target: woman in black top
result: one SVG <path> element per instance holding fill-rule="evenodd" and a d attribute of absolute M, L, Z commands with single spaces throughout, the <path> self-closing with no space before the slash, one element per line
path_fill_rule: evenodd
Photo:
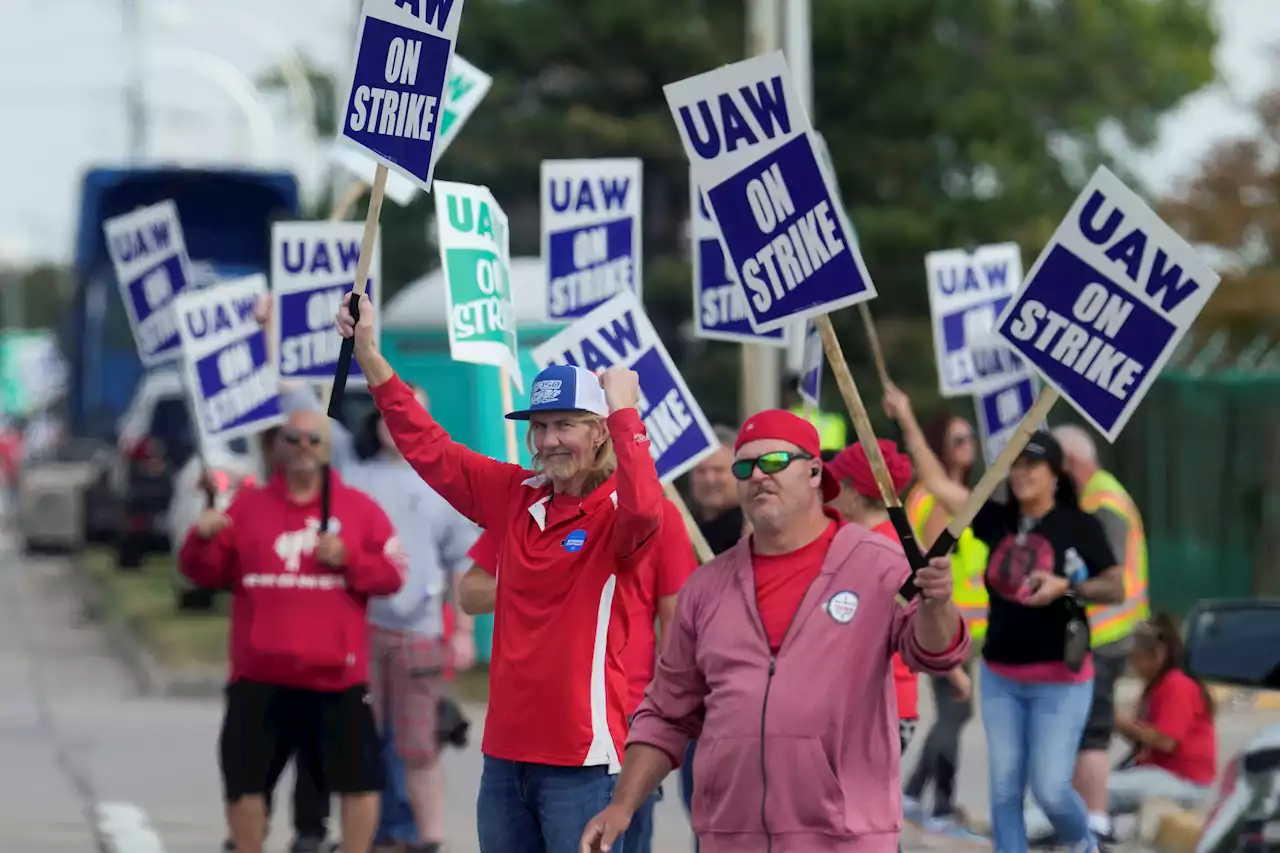
<path fill-rule="evenodd" d="M 1123 578 L 1099 521 L 1079 508 L 1075 486 L 1063 470 L 1063 451 L 1049 432 L 1036 432 L 1011 469 L 1007 484 L 1008 500 L 989 500 L 974 518 L 970 529 L 992 550 L 985 579 L 990 598 L 989 621 L 980 670 L 981 713 L 987 737 L 994 850 L 998 853 L 1023 853 L 1029 848 L 1022 807 L 1028 785 L 1062 842 L 1079 853 L 1096 848 L 1083 803 L 1071 784 L 1076 752 L 1092 700 L 1092 666 L 1085 603 L 1114 603 L 1124 599 Z M 948 479 L 911 415 L 909 400 L 899 389 L 886 388 L 885 410 L 900 423 L 922 484 L 951 515 L 968 499 L 969 489 Z"/>

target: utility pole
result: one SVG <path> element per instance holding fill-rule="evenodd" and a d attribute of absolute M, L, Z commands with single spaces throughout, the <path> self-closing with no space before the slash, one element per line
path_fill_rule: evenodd
<path fill-rule="evenodd" d="M 129 161 L 135 164 L 142 162 L 146 157 L 147 119 L 143 79 L 143 43 L 138 5 L 138 0 L 120 0 L 128 76 L 125 87 L 125 106 Z"/>
<path fill-rule="evenodd" d="M 805 111 L 816 130 L 817 124 L 814 113 L 813 94 L 811 0 L 780 0 L 784 5 L 784 51 L 793 82 Z M 798 373 L 803 367 L 805 322 L 796 323 L 790 343 L 785 352 L 786 365 L 789 371 Z"/>
<path fill-rule="evenodd" d="M 741 413 L 744 420 L 751 415 L 766 409 L 775 408 L 779 405 L 779 391 L 781 382 L 779 353 L 776 348 L 754 344 L 742 344 Z M 779 0 L 747 0 L 747 51 L 749 55 L 763 55 L 780 49 L 780 15 Z"/>

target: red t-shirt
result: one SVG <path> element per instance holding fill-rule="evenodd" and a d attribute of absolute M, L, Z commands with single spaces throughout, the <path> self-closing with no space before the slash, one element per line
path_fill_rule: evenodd
<path fill-rule="evenodd" d="M 894 653 L 892 662 L 899 718 L 905 720 L 918 720 L 918 675 L 910 670 L 902 660 L 900 654 Z M 901 547 L 900 541 L 891 521 L 887 520 L 873 528 L 874 532 L 886 537 Z"/>
<path fill-rule="evenodd" d="M 757 606 L 770 649 L 776 656 L 797 611 L 810 586 L 817 577 L 837 531 L 838 524 L 833 520 L 821 535 L 811 543 L 793 552 L 776 555 L 752 554 Z"/>
<path fill-rule="evenodd" d="M 622 654 L 629 687 L 628 714 L 634 711 L 643 699 L 645 689 L 653 678 L 656 661 L 656 638 L 657 602 L 663 598 L 676 595 L 698 564 L 688 537 L 666 532 L 683 530 L 683 519 L 675 506 L 668 501 L 664 507 L 664 533 L 651 555 L 637 569 L 636 585 L 625 587 L 629 619 L 629 637 Z M 482 571 L 494 574 L 498 556 L 497 537 L 484 530 L 467 554 Z"/>
<path fill-rule="evenodd" d="M 1200 785 L 1212 784 L 1216 771 L 1216 736 L 1213 718 L 1200 686 L 1181 670 L 1174 669 L 1162 676 L 1152 685 L 1141 720 L 1175 742 L 1175 749 L 1169 754 L 1146 748 L 1137 758 L 1136 763 L 1159 767 L 1178 777 Z"/>

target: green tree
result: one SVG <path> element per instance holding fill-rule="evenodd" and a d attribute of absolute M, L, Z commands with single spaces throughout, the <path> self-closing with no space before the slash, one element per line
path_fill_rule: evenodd
<path fill-rule="evenodd" d="M 1168 222 L 1195 243 L 1211 247 L 1222 261 L 1223 279 L 1192 331 L 1200 344 L 1215 332 L 1227 332 L 1233 349 L 1247 344 L 1257 335 L 1280 338 L 1280 164 L 1280 85 L 1256 99 L 1251 108 L 1259 130 L 1253 137 L 1225 139 L 1206 154 L 1195 174 L 1181 184 L 1161 206 L 1161 212 Z"/>
<path fill-rule="evenodd" d="M 1207 0 L 813 0 L 815 117 L 829 144 L 870 271 L 881 295 L 875 304 L 894 376 L 908 385 L 933 387 L 932 357 L 925 357 L 927 304 L 922 257 L 935 248 L 1016 239 L 1031 262 L 1097 162 L 1110 162 L 1100 140 L 1104 127 L 1140 146 L 1151 142 L 1158 117 L 1214 77 L 1211 53 L 1217 40 Z M 711 417 L 736 415 L 736 349 L 702 342 L 681 344 L 677 330 L 690 319 L 691 303 L 685 227 L 688 211 L 688 168 L 661 86 L 743 57 L 745 41 L 742 0 L 468 0 L 458 45 L 459 53 L 495 77 L 493 89 L 438 167 L 440 178 L 488 184 L 511 216 L 514 254 L 538 253 L 538 163 L 547 158 L 641 156 L 645 163 L 645 301 L 651 317 Z M 405 238 L 421 239 L 430 207 L 426 203 L 383 214 L 406 217 Z M 861 343 L 844 347 L 865 390 L 876 387 L 866 349 Z M 852 311 L 834 318 L 846 341 L 862 336 Z M 404 255 L 420 268 L 436 262 L 415 242 Z M 386 259 L 401 253 L 386 222 Z"/>

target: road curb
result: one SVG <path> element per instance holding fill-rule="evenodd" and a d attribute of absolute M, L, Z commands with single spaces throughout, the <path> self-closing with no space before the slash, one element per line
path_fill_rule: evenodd
<path fill-rule="evenodd" d="M 218 670 L 185 671 L 166 666 L 155 657 L 138 636 L 134 628 L 124 620 L 113 617 L 105 604 L 105 591 L 84 566 L 82 556 L 73 556 L 67 562 L 69 575 L 87 616 L 101 628 L 112 653 L 127 671 L 141 695 L 180 698 L 206 698 L 221 695 L 225 686 L 225 674 Z"/>

